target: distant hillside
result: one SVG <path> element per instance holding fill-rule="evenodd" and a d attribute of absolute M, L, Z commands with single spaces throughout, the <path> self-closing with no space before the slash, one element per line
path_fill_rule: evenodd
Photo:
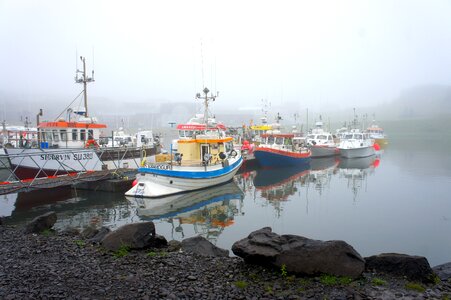
<path fill-rule="evenodd" d="M 451 86 L 435 85 L 429 85 L 427 86 L 419 86 L 411 88 L 402 92 L 399 97 L 392 102 L 393 111 L 401 118 L 423 118 L 436 115 L 437 114 L 442 114 L 451 113 Z"/>

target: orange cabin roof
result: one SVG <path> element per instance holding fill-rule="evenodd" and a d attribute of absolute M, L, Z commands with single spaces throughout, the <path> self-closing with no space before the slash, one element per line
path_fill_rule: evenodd
<path fill-rule="evenodd" d="M 104 124 L 92 123 L 72 122 L 61 121 L 58 121 L 54 122 L 43 122 L 38 125 L 38 128 L 84 128 L 95 129 L 106 128 L 108 127 Z"/>

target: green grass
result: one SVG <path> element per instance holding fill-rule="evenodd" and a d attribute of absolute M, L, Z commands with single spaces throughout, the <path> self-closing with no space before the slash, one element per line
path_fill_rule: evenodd
<path fill-rule="evenodd" d="M 373 278 L 372 280 L 372 284 L 376 286 L 383 286 L 387 284 L 388 283 L 384 280 L 379 278 Z"/>
<path fill-rule="evenodd" d="M 125 245 L 121 245 L 119 249 L 114 252 L 113 255 L 114 257 L 119 258 L 127 256 L 129 252 L 129 246 Z"/>
<path fill-rule="evenodd" d="M 167 252 L 163 251 L 159 252 L 149 251 L 146 255 L 149 257 L 157 257 L 157 256 L 161 257 L 165 257 L 169 254 Z"/>
<path fill-rule="evenodd" d="M 406 289 L 413 290 L 422 293 L 426 290 L 424 286 L 419 283 L 411 282 L 407 282 L 405 286 Z"/>
<path fill-rule="evenodd" d="M 338 285 L 346 285 L 350 284 L 353 280 L 351 278 L 347 277 L 333 276 L 334 275 L 324 274 L 320 276 L 320 281 L 322 284 L 331 286 Z"/>
<path fill-rule="evenodd" d="M 286 278 L 288 273 L 286 269 L 286 265 L 284 264 L 282 264 L 281 269 L 281 276 L 284 278 Z"/>
<path fill-rule="evenodd" d="M 42 231 L 41 232 L 40 234 L 44 236 L 49 236 L 54 235 L 55 232 L 53 230 L 49 229 L 46 229 Z"/>
<path fill-rule="evenodd" d="M 234 285 L 238 288 L 241 289 L 245 289 L 248 285 L 248 283 L 244 281 L 236 281 L 235 283 L 234 281 Z"/>
<path fill-rule="evenodd" d="M 75 244 L 80 247 L 84 247 L 85 246 L 85 242 L 82 240 L 78 240 L 74 241 Z"/>

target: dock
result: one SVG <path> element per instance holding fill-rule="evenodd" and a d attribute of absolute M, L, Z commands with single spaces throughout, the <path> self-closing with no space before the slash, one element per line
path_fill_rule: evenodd
<path fill-rule="evenodd" d="M 6 181 L 0 182 L 0 195 L 12 193 L 25 192 L 41 189 L 48 189 L 66 186 L 72 186 L 81 189 L 96 190 L 118 192 L 131 187 L 132 182 L 136 173 L 136 170 L 128 169 L 116 169 L 118 170 L 86 171 L 88 172 L 71 173 L 64 175 L 50 176 L 46 177 L 29 179 L 14 181 Z"/>

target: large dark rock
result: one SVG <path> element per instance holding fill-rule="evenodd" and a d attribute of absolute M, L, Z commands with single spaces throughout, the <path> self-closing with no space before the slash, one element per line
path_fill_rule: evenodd
<path fill-rule="evenodd" d="M 451 262 L 447 262 L 449 263 L 442 264 L 434 267 L 432 269 L 439 277 L 442 281 L 448 281 L 451 277 Z"/>
<path fill-rule="evenodd" d="M 26 233 L 39 233 L 45 230 L 49 230 L 53 227 L 57 220 L 57 216 L 55 212 L 49 212 L 37 217 L 27 224 L 26 225 L 24 231 Z"/>
<path fill-rule="evenodd" d="M 111 231 L 109 228 L 105 227 L 101 227 L 99 231 L 98 229 L 97 232 L 87 240 L 90 243 L 95 244 L 99 244 L 104 239 L 106 235 L 110 233 Z"/>
<path fill-rule="evenodd" d="M 152 241 L 155 236 L 155 227 L 153 222 L 142 222 L 140 223 L 128 224 L 122 226 L 116 230 L 109 233 L 101 240 L 101 245 L 108 250 L 116 251 L 122 247 L 126 246 L 130 249 L 141 249 L 150 248 L 152 244 Z"/>
<path fill-rule="evenodd" d="M 301 236 L 289 235 L 278 235 L 272 232 L 271 228 L 266 227 L 259 230 L 252 232 L 248 237 L 234 243 L 232 249 L 234 254 L 241 257 L 247 262 L 262 265 L 272 266 L 280 269 L 284 264 L 287 272 L 311 275 L 325 273 L 338 276 L 346 276 L 355 278 L 361 275 L 365 266 L 365 262 L 358 252 L 351 246 L 343 241 L 322 241 L 309 239 Z"/>
<path fill-rule="evenodd" d="M 404 276 L 413 281 L 419 281 L 427 283 L 433 282 L 434 274 L 426 258 L 421 256 L 412 256 L 404 254 L 392 253 L 383 253 L 378 255 L 372 256 L 365 258 L 366 264 L 366 269 L 373 272 L 384 273 L 397 276 Z"/>
<path fill-rule="evenodd" d="M 229 255 L 229 251 L 224 249 L 219 248 L 201 236 L 198 236 L 189 238 L 183 240 L 181 244 L 181 249 L 186 252 L 195 253 L 203 256 L 207 256 L 228 257 Z"/>

